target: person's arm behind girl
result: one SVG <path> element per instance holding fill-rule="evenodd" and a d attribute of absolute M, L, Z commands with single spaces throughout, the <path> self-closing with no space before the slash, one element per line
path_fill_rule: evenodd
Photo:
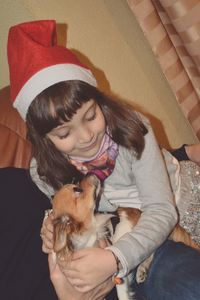
<path fill-rule="evenodd" d="M 174 157 L 179 161 L 188 160 L 190 160 L 194 162 L 199 165 L 200 165 L 200 143 L 196 143 L 198 144 L 191 144 L 189 145 L 185 144 L 180 147 L 173 150 L 169 150 Z"/>
<path fill-rule="evenodd" d="M 158 247 L 165 241 L 177 221 L 177 214 L 174 205 L 174 199 L 169 182 L 169 179 L 164 161 L 150 124 L 144 117 L 143 121 L 149 132 L 144 136 L 145 142 L 144 149 L 139 160 L 135 157 L 134 153 L 124 148 L 120 147 L 115 169 L 111 175 L 105 182 L 105 191 L 102 196 L 102 209 L 105 204 L 104 200 L 109 197 L 109 202 L 113 205 L 135 207 L 142 210 L 142 215 L 137 225 L 132 232 L 125 235 L 110 248 L 124 264 L 124 268 L 126 274 L 135 268 L 141 261 L 147 257 Z M 121 252 L 124 255 L 121 257 Z"/>

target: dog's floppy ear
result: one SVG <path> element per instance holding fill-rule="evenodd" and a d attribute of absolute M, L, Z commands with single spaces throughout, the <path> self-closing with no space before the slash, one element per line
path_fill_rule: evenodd
<path fill-rule="evenodd" d="M 74 250 L 74 246 L 72 240 L 73 234 L 79 231 L 83 223 L 77 222 L 70 216 L 66 214 L 63 215 L 53 220 L 54 230 L 54 252 L 56 252 L 59 259 L 68 259 L 72 256 L 71 255 Z"/>
<path fill-rule="evenodd" d="M 76 222 L 70 217 L 66 214 L 53 220 L 54 228 L 54 252 L 56 252 L 59 259 L 70 259 L 71 255 L 74 250 L 74 247 L 72 241 L 72 237 L 73 233 L 77 231 L 79 229 L 80 225 L 80 224 Z"/>
<path fill-rule="evenodd" d="M 54 250 L 56 253 L 59 252 L 66 247 L 67 243 L 67 233 L 66 228 L 69 221 L 69 220 L 68 216 L 62 216 L 58 218 L 57 218 L 53 221 L 54 227 Z"/>

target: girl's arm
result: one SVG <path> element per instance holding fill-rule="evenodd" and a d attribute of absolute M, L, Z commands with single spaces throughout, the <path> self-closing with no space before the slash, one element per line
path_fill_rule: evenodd
<path fill-rule="evenodd" d="M 122 158 L 124 155 L 124 161 L 121 161 L 122 168 L 125 169 L 118 173 L 118 182 L 125 183 L 124 175 L 126 171 L 132 173 L 133 178 L 133 182 L 137 188 L 139 204 L 141 202 L 140 209 L 143 211 L 141 217 L 137 225 L 131 232 L 126 234 L 110 248 L 120 260 L 123 266 L 121 276 L 123 276 L 133 269 L 152 253 L 165 241 L 175 225 L 177 221 L 177 215 L 173 200 L 173 196 L 165 164 L 160 150 L 153 133 L 151 126 L 148 124 L 148 132 L 145 136 L 145 148 L 140 159 L 136 160 L 132 155 L 131 171 L 127 163 L 125 161 L 125 157 L 129 155 L 128 159 L 130 163 L 130 155 L 126 149 L 122 150 Z M 120 171 L 120 163 L 116 166 Z M 128 193 L 126 201 L 130 203 L 130 199 L 128 199 Z M 134 198 L 131 200 L 137 202 Z M 115 204 L 114 200 L 111 204 Z"/>

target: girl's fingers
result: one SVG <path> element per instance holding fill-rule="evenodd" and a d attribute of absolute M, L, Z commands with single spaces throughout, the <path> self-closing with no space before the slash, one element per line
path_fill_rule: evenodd
<path fill-rule="evenodd" d="M 83 281 L 79 279 L 75 278 L 71 278 L 67 277 L 67 278 L 71 285 L 75 287 L 75 286 L 79 287 L 83 287 L 84 285 Z"/>
<path fill-rule="evenodd" d="M 43 243 L 42 248 L 43 252 L 46 253 L 51 253 L 51 252 L 53 249 L 53 230 L 52 215 L 48 215 L 50 216 L 45 216 L 43 222 L 42 227 L 40 233 L 41 238 Z"/>
<path fill-rule="evenodd" d="M 44 247 L 44 248 L 52 250 L 53 248 L 53 235 L 48 233 L 45 235 L 45 233 L 40 235 L 43 243 L 42 248 Z"/>
<path fill-rule="evenodd" d="M 49 243 L 47 242 L 52 243 L 53 243 L 53 233 L 46 229 L 42 228 L 41 231 L 40 235 L 43 241 Z"/>
<path fill-rule="evenodd" d="M 52 214 L 47 217 L 45 215 L 42 226 L 41 231 L 44 230 L 48 230 L 48 231 L 53 233 L 53 218 Z"/>
<path fill-rule="evenodd" d="M 42 247 L 42 251 L 47 254 L 51 253 L 53 249 L 53 245 L 51 244 L 45 244 L 43 241 Z"/>
<path fill-rule="evenodd" d="M 56 258 L 56 254 L 53 252 L 52 251 L 50 255 L 49 253 L 48 260 L 49 266 L 50 274 L 54 272 L 52 271 L 54 271 L 57 264 Z"/>
<path fill-rule="evenodd" d="M 83 280 L 71 277 L 67 277 L 68 282 L 74 287 L 74 289 L 78 291 L 79 292 L 83 293 L 87 292 L 91 290 L 91 287 L 90 286 L 85 284 Z"/>

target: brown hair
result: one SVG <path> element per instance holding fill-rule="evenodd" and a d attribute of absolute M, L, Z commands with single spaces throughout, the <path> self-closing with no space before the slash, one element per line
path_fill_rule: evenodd
<path fill-rule="evenodd" d="M 54 128 L 61 124 L 70 120 L 78 109 L 85 103 L 91 99 L 95 100 L 101 109 L 110 132 L 114 141 L 118 144 L 132 150 L 137 158 L 139 159 L 144 148 L 144 135 L 148 132 L 137 113 L 134 111 L 132 106 L 126 103 L 117 101 L 105 95 L 96 88 L 84 82 L 76 80 L 71 80 L 55 84 L 42 92 L 37 96 L 31 104 L 28 111 L 27 116 L 28 137 L 33 146 L 34 156 L 37 162 L 39 176 L 56 190 L 60 188 L 64 184 L 78 181 L 84 176 L 72 165 L 71 165 L 64 155 L 59 151 L 56 148 L 46 135 Z"/>

